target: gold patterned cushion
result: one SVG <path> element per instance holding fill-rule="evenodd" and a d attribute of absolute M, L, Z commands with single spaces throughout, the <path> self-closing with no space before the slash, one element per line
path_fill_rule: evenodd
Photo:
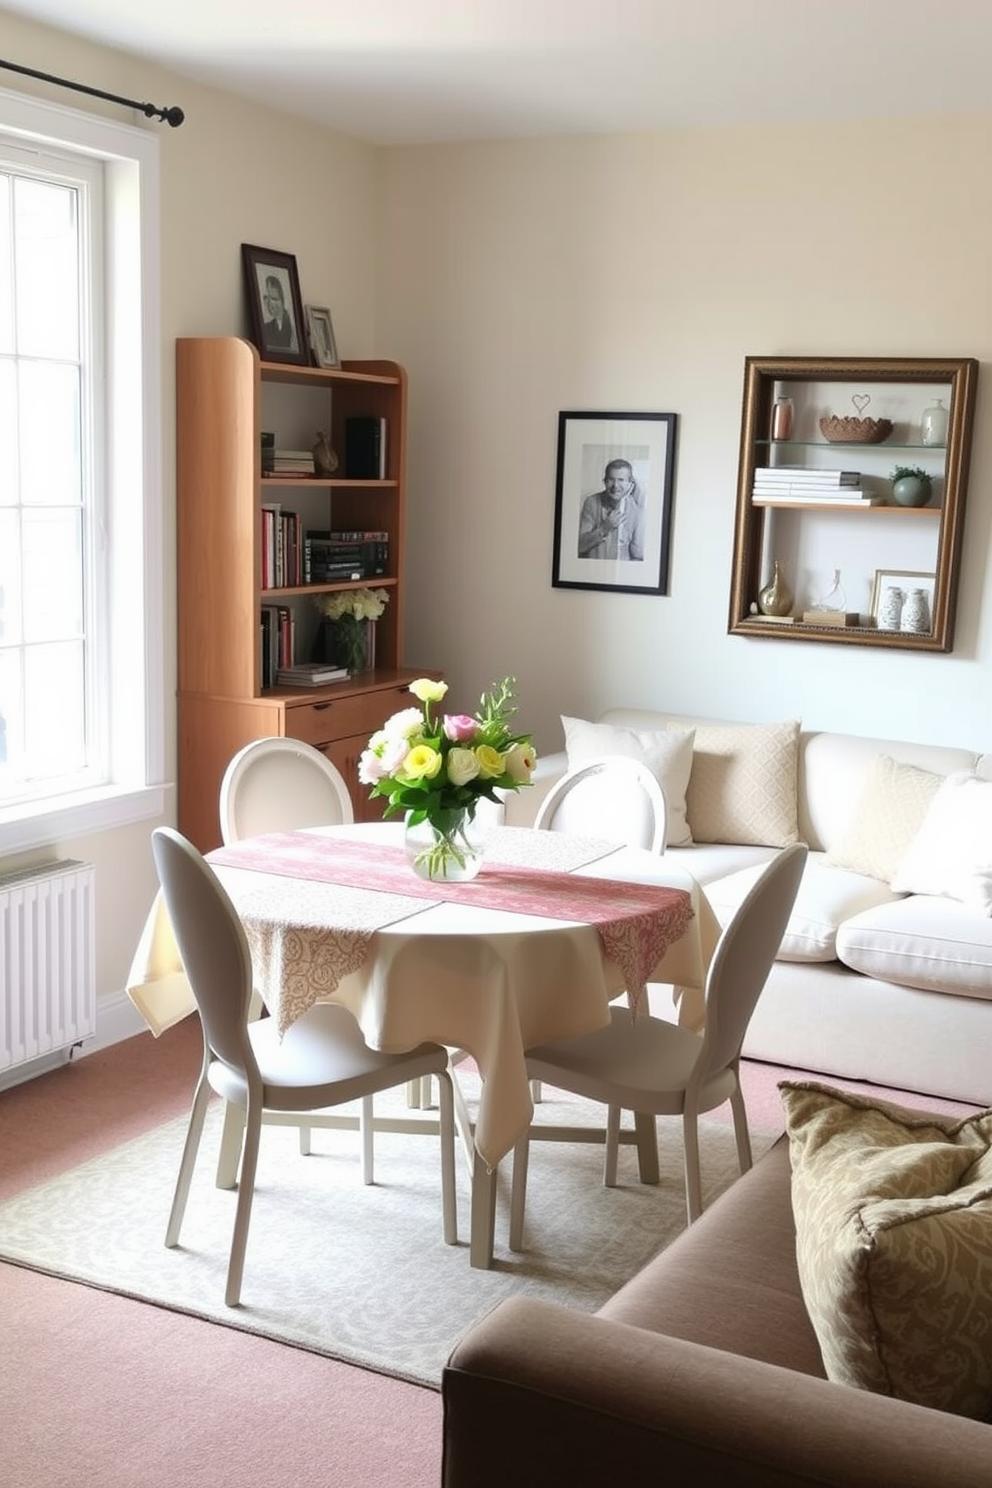
<path fill-rule="evenodd" d="M 785 847 L 799 841 L 797 817 L 798 720 L 773 724 L 696 726 L 692 768 L 686 795 L 688 824 L 694 841 Z"/>
<path fill-rule="evenodd" d="M 838 840 L 830 844 L 825 862 L 891 883 L 907 850 L 922 825 L 928 809 L 944 777 L 917 767 L 900 763 L 885 755 L 878 755 L 871 763 L 849 825 Z"/>
<path fill-rule="evenodd" d="M 821 1349 L 827 1377 L 836 1382 L 983 1420 L 992 1412 L 992 1110 L 961 1119 L 916 1112 L 811 1082 L 779 1084 L 789 1133 L 798 1267 L 805 1303 Z"/>

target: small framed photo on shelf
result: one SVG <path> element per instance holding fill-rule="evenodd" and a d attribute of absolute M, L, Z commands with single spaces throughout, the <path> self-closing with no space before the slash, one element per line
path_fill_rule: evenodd
<path fill-rule="evenodd" d="M 242 244 L 242 256 L 253 340 L 264 361 L 310 366 L 310 354 L 304 319 L 297 263 L 293 255 L 249 244 Z"/>
<path fill-rule="evenodd" d="M 928 635 L 932 632 L 934 592 L 936 576 L 933 572 L 882 570 L 874 570 L 870 606 L 870 615 L 875 626 L 882 631 L 898 631 L 915 634 Z"/>
<path fill-rule="evenodd" d="M 676 424 L 675 413 L 559 413 L 552 585 L 558 587 L 667 595 L 668 591 Z"/>
<path fill-rule="evenodd" d="M 330 312 L 328 308 L 306 305 L 306 315 L 310 346 L 315 363 L 319 367 L 326 369 L 338 369 L 341 365 L 337 350 Z"/>

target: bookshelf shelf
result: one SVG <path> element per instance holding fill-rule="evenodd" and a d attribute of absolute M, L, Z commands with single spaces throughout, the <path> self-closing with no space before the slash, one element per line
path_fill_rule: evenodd
<path fill-rule="evenodd" d="M 408 683 L 431 669 L 403 665 L 407 383 L 404 368 L 392 361 L 345 362 L 340 369 L 307 368 L 262 362 L 254 345 L 238 337 L 202 337 L 177 340 L 178 760 L 179 829 L 204 852 L 220 843 L 218 803 L 221 777 L 231 756 L 248 741 L 268 734 L 297 738 L 320 747 L 345 774 L 358 820 L 380 817 L 382 802 L 371 802 L 357 779 L 357 759 L 371 732 L 410 701 Z M 389 600 L 376 627 L 375 669 L 323 688 L 262 687 L 261 607 L 284 606 L 292 618 L 296 661 L 308 661 L 321 618 L 312 600 L 319 595 L 362 587 L 386 591 Z M 262 505 L 299 516 L 298 531 L 388 532 L 388 572 L 356 580 L 265 587 L 262 582 Z M 322 429 L 341 458 L 345 447 L 345 420 L 352 417 L 384 419 L 387 434 L 385 479 L 369 480 L 261 476 L 261 430 L 275 430 L 282 446 L 308 449 Z"/>
<path fill-rule="evenodd" d="M 745 366 L 728 633 L 743 636 L 944 652 L 952 649 L 978 370 L 976 359 L 746 357 Z M 929 633 L 880 628 L 872 609 L 885 584 L 898 575 L 927 589 L 931 615 Z M 826 592 L 839 569 L 850 611 L 861 616 L 861 625 L 819 626 L 800 622 L 803 612 L 816 607 L 816 596 Z M 820 420 L 826 416 L 852 417 L 888 420 L 889 436 L 877 442 L 836 442 L 820 437 Z M 777 559 L 794 594 L 794 615 L 777 624 L 758 612 L 758 597 Z M 927 506 L 898 506 L 892 497 L 891 472 L 900 465 L 920 468 L 930 476 L 933 490 Z M 923 443 L 924 411 L 939 398 L 948 412 L 946 444 Z M 865 432 L 863 425 L 843 424 L 844 434 Z M 775 418 L 783 404 L 789 417 L 783 428 Z M 789 430 L 792 438 L 770 437 Z"/>

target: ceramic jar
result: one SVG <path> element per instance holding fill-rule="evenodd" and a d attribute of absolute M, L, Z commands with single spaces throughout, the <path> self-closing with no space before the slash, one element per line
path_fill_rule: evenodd
<path fill-rule="evenodd" d="M 788 396 L 778 397 L 773 405 L 771 427 L 771 440 L 776 441 L 785 441 L 791 439 L 793 430 L 794 414 L 794 403 L 792 398 Z"/>
<path fill-rule="evenodd" d="M 878 628 L 890 631 L 900 630 L 902 623 L 902 616 L 905 599 L 905 591 L 895 586 L 886 589 L 883 593 L 877 619 Z"/>
<path fill-rule="evenodd" d="M 898 505 L 909 507 L 922 507 L 927 505 L 932 495 L 932 484 L 929 476 L 919 476 L 914 474 L 901 476 L 892 482 L 892 493 L 894 502 Z"/>
<path fill-rule="evenodd" d="M 775 559 L 771 582 L 760 591 L 758 598 L 758 607 L 762 614 L 775 617 L 787 616 L 791 613 L 793 602 L 793 595 L 781 572 L 779 560 Z"/>
<path fill-rule="evenodd" d="M 926 446 L 942 446 L 946 444 L 949 412 L 940 399 L 936 399 L 934 404 L 923 411 L 921 422 L 921 443 Z"/>
<path fill-rule="evenodd" d="M 902 610 L 900 627 L 901 631 L 916 634 L 930 634 L 932 625 L 927 591 L 920 588 L 915 588 L 908 591 Z"/>

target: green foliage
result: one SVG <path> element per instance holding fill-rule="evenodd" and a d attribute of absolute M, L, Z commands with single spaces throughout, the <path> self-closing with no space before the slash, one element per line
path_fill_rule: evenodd
<path fill-rule="evenodd" d="M 892 472 L 890 478 L 892 482 L 909 477 L 915 477 L 921 480 L 925 485 L 931 485 L 931 477 L 928 472 L 919 467 L 900 466 L 895 467 Z"/>

